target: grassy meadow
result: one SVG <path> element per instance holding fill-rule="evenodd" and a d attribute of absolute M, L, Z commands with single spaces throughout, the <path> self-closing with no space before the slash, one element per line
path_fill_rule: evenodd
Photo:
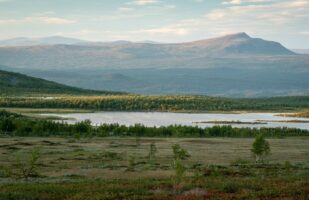
<path fill-rule="evenodd" d="M 308 186 L 309 137 L 293 137 L 281 139 L 267 139 L 271 147 L 271 153 L 262 164 L 255 164 L 250 150 L 254 139 L 246 138 L 151 138 L 83 138 L 45 137 L 1 137 L 0 142 L 0 199 L 306 199 L 309 193 Z M 191 156 L 183 161 L 186 171 L 180 182 L 176 182 L 172 148 L 173 144 L 179 144 L 182 148 L 186 149 Z M 30 162 L 34 149 L 39 152 L 35 166 L 36 176 L 26 177 L 20 176 Z M 154 144 L 157 150 L 153 157 L 149 158 L 150 144 Z"/>

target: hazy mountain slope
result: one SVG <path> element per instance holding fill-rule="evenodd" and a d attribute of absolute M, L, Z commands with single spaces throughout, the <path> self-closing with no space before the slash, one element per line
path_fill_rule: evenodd
<path fill-rule="evenodd" d="M 233 97 L 251 97 L 309 94 L 308 80 L 309 72 L 309 55 L 296 54 L 278 43 L 249 37 L 245 32 L 212 39 L 176 44 L 164 44 L 145 42 L 134 43 L 126 41 L 107 42 L 88 42 L 75 45 L 50 45 L 15 47 L 0 47 L 0 64 L 10 66 L 7 70 L 11 70 L 73 86 L 99 90 L 103 88 L 108 90 L 147 94 L 196 94 L 215 95 Z"/>
<path fill-rule="evenodd" d="M 162 44 L 140 43 L 135 43 L 123 41 L 111 43 L 88 43 L 76 45 L 53 45 L 37 46 L 15 47 L 4 47 L 0 48 L 0 64 L 14 67 L 41 68 L 74 68 L 78 69 L 87 68 L 146 68 L 169 67 L 210 67 L 212 63 L 216 62 L 216 58 L 232 57 L 241 61 L 250 57 L 258 59 L 265 56 L 265 60 L 269 60 L 269 56 L 295 56 L 295 54 L 278 43 L 252 38 L 244 33 L 239 34 L 231 35 L 218 38 L 178 44 Z"/>
<path fill-rule="evenodd" d="M 292 49 L 293 52 L 300 54 L 309 54 L 309 49 Z"/>
<path fill-rule="evenodd" d="M 181 69 L 177 68 L 161 69 L 137 69 L 103 70 L 38 70 L 16 69 L 15 70 L 38 77 L 44 78 L 69 85 L 73 85 L 77 87 L 96 89 L 101 89 L 103 85 L 106 90 L 117 91 L 126 91 L 131 93 L 150 94 L 200 94 L 214 96 L 237 97 L 252 97 L 275 96 L 298 95 L 309 94 L 309 89 L 308 68 L 299 68 L 297 71 L 288 67 L 277 68 L 266 66 L 267 70 L 263 68 L 247 68 L 243 67 L 221 68 L 191 69 L 185 68 Z"/>
<path fill-rule="evenodd" d="M 15 38 L 4 40 L 0 40 L 0 47 L 16 46 L 27 46 L 46 45 L 66 44 L 68 44 L 66 45 L 81 43 L 85 42 L 87 41 L 77 39 L 64 37 L 58 36 L 50 36 L 52 37 L 36 38 L 31 38 L 23 37 Z"/>
<path fill-rule="evenodd" d="M 0 70 L 0 95 L 24 94 L 35 94 L 33 93 L 42 94 L 113 94 L 113 92 L 107 92 L 90 90 L 86 90 L 68 86 L 45 80 L 28 76 L 22 74 L 4 71 Z"/>
<path fill-rule="evenodd" d="M 262 39 L 252 38 L 245 33 L 237 33 L 239 34 L 234 34 L 216 38 L 186 43 L 182 44 L 178 44 L 179 48 L 191 52 L 195 50 L 196 53 L 200 52 L 205 55 L 209 55 L 213 56 L 222 57 L 228 55 L 242 54 L 253 55 L 293 55 L 294 53 L 284 47 L 279 43 L 270 41 L 267 41 Z"/>

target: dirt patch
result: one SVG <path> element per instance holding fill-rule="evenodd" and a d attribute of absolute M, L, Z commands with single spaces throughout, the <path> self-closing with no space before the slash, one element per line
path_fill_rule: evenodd
<path fill-rule="evenodd" d="M 27 146 L 32 146 L 35 144 L 24 142 L 18 142 L 13 145 Z"/>
<path fill-rule="evenodd" d="M 205 199 L 206 195 L 207 195 L 207 191 L 203 189 L 199 188 L 194 188 L 196 189 L 192 189 L 187 191 L 182 192 L 182 194 L 178 195 L 172 199 L 176 200 L 194 200 Z"/>
<path fill-rule="evenodd" d="M 42 143 L 50 146 L 61 145 L 61 143 L 58 143 L 47 140 L 40 141 L 42 142 Z"/>

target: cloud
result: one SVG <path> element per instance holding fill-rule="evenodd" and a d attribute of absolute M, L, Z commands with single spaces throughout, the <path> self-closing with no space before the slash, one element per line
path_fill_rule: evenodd
<path fill-rule="evenodd" d="M 112 15 L 104 15 L 92 17 L 90 20 L 93 21 L 101 22 L 102 21 L 120 20 L 129 19 L 140 18 L 151 15 L 153 14 L 139 13 L 132 13 L 131 10 L 129 14 L 129 10 L 123 11 L 118 9 L 119 13 Z"/>
<path fill-rule="evenodd" d="M 53 15 L 56 13 L 53 11 L 43 11 L 41 12 L 37 12 L 32 14 L 32 15 L 39 16 L 46 16 Z"/>
<path fill-rule="evenodd" d="M 37 16 L 30 16 L 32 17 L 27 17 L 20 19 L 0 19 L 0 25 L 6 24 L 21 23 L 35 23 L 52 24 L 58 25 L 71 24 L 76 23 L 76 21 L 58 17 Z"/>
<path fill-rule="evenodd" d="M 129 5 L 137 5 L 141 6 L 145 5 L 154 4 L 160 3 L 162 1 L 156 0 L 136 0 L 134 1 L 126 3 Z"/>
<path fill-rule="evenodd" d="M 179 28 L 171 26 L 172 27 L 166 27 L 150 29 L 145 29 L 137 31 L 133 31 L 130 33 L 137 34 L 147 34 L 151 35 L 164 34 L 182 36 L 189 34 L 191 32 L 187 29 L 183 28 Z"/>
<path fill-rule="evenodd" d="M 229 4 L 236 5 L 237 4 L 238 5 L 242 3 L 242 1 L 240 0 L 233 0 L 229 1 L 225 1 L 221 3 L 223 4 L 226 5 L 224 4 Z"/>
<path fill-rule="evenodd" d="M 238 32 L 246 32 L 253 36 L 266 37 L 266 39 L 271 39 L 278 40 L 278 36 L 283 36 L 284 37 L 289 34 L 289 38 L 293 33 L 296 37 L 301 34 L 304 36 L 308 35 L 308 31 L 303 31 L 304 23 L 309 20 L 309 1 L 299 0 L 292 1 L 284 0 L 268 2 L 267 4 L 261 3 L 256 4 L 254 3 L 238 4 L 220 7 L 209 11 L 198 17 L 184 20 L 162 26 L 152 26 L 136 30 L 114 31 L 94 33 L 92 38 L 102 37 L 106 40 L 133 40 L 137 41 L 150 39 L 165 42 L 174 42 L 195 40 L 198 38 L 206 38 Z M 132 16 L 123 14 L 124 15 L 116 15 L 124 18 Z M 80 32 L 79 35 L 90 35 L 86 32 Z"/>
<path fill-rule="evenodd" d="M 167 10 L 170 10 L 176 8 L 176 5 L 170 4 L 168 4 L 162 1 L 154 0 L 138 0 L 140 1 L 136 1 L 128 2 L 119 7 L 115 13 L 111 15 L 104 15 L 94 20 L 101 20 L 99 21 L 106 20 L 115 20 L 124 19 L 135 18 L 139 18 L 147 16 L 161 15 L 163 13 Z M 138 7 L 136 7 L 136 5 L 140 6 L 145 5 L 149 5 L 150 6 L 146 6 L 141 9 Z"/>
<path fill-rule="evenodd" d="M 165 26 L 149 28 L 131 32 L 127 32 L 126 34 L 133 34 L 135 38 L 139 35 L 142 39 L 146 37 L 151 38 L 161 39 L 166 41 L 171 40 L 179 41 L 183 38 L 193 38 L 191 39 L 211 37 L 219 35 L 224 35 L 229 33 L 242 32 L 247 32 L 252 35 L 267 36 L 280 36 L 300 32 L 304 25 L 309 19 L 309 1 L 305 0 L 295 0 L 291 1 L 287 0 L 273 1 L 266 4 L 262 3 L 256 4 L 252 2 L 262 2 L 262 0 L 242 0 L 241 3 L 246 2 L 248 4 L 237 4 L 219 8 L 210 11 L 199 17 L 180 21 Z M 307 35 L 307 32 L 303 32 L 303 35 Z"/>
<path fill-rule="evenodd" d="M 74 20 L 70 20 L 62 18 L 54 17 L 37 17 L 35 18 L 29 18 L 30 20 L 33 19 L 35 21 L 36 21 L 48 24 L 72 24 L 77 22 Z"/>
<path fill-rule="evenodd" d="M 160 8 L 162 10 L 172 9 L 176 7 L 176 5 L 172 4 L 167 4 L 169 3 L 159 0 L 134 0 L 136 1 L 131 1 L 124 4 L 125 6 L 119 8 L 118 10 L 123 8 L 128 9 L 133 7 L 134 6 L 148 6 L 150 8 Z M 198 0 L 199 1 L 201 0 Z"/>
<path fill-rule="evenodd" d="M 119 6 L 118 11 L 123 12 L 128 12 L 134 10 L 134 8 L 130 7 L 120 7 Z"/>
<path fill-rule="evenodd" d="M 240 5 L 246 3 L 263 3 L 272 2 L 275 0 L 230 0 L 228 1 L 223 1 L 222 4 L 225 5 Z"/>
<path fill-rule="evenodd" d="M 302 35 L 308 35 L 309 37 L 309 31 L 303 31 L 299 33 Z"/>

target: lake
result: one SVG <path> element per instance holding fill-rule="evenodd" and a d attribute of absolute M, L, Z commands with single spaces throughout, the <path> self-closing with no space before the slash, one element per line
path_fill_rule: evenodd
<path fill-rule="evenodd" d="M 309 130 L 309 123 L 283 122 L 274 122 L 279 121 L 300 120 L 309 122 L 309 118 L 299 118 L 278 116 L 277 117 L 278 113 L 252 113 L 230 114 L 199 113 L 177 113 L 155 112 L 97 112 L 93 113 L 81 113 L 59 114 L 41 114 L 47 116 L 61 117 L 67 119 L 62 121 L 72 124 L 78 122 L 88 119 L 92 122 L 93 125 L 99 125 L 104 123 L 109 124 L 117 123 L 123 125 L 133 125 L 138 123 L 150 127 L 157 126 L 180 125 L 194 126 L 205 127 L 210 127 L 219 124 L 209 123 L 202 123 L 200 122 L 219 121 L 225 121 L 256 122 L 260 120 L 266 124 L 229 124 L 233 127 L 284 127 L 305 129 Z"/>

